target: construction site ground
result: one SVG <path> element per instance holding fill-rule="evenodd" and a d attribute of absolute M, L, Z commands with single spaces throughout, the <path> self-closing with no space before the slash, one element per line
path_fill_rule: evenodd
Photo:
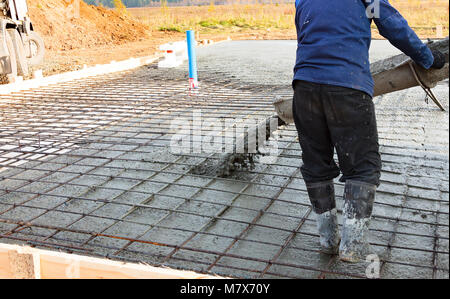
<path fill-rule="evenodd" d="M 449 233 L 448 80 L 439 83 L 433 90 L 447 111 L 441 111 L 431 102 L 425 104 L 425 93 L 418 87 L 375 98 L 383 169 L 374 209 L 370 240 L 375 256 L 370 260 L 357 264 L 341 263 L 337 257 L 318 253 L 319 241 L 305 185 L 300 172 L 301 152 L 293 124 L 277 131 L 278 155 L 271 165 L 257 161 L 253 169 L 240 169 L 225 178 L 191 173 L 191 169 L 208 160 L 213 164 L 218 155 L 209 153 L 173 153 L 170 144 L 176 130 L 170 123 L 175 119 L 189 119 L 200 111 L 202 115 L 239 122 L 268 116 L 274 113 L 271 103 L 276 95 L 291 96 L 290 86 L 296 41 L 231 41 L 198 49 L 200 88 L 195 94 L 188 91 L 187 64 L 171 70 L 158 69 L 155 64 L 124 72 L 99 76 L 0 96 L 0 242 L 29 245 L 82 254 L 243 278 L 366 278 L 368 267 L 379 259 L 381 278 L 449 278 Z M 372 62 L 399 53 L 385 41 L 374 41 L 371 51 Z M 339 214 L 342 207 L 343 184 L 336 181 Z M 223 131 L 205 130 L 202 135 L 221 134 Z"/>
<path fill-rule="evenodd" d="M 209 40 L 218 41 L 225 40 L 229 37 L 234 40 L 296 40 L 296 33 L 294 22 L 294 4 L 221 5 L 213 6 L 130 8 L 126 11 L 88 5 L 82 1 L 48 0 L 28 0 L 29 12 L 34 28 L 44 40 L 46 51 L 44 63 L 33 68 L 36 70 L 41 69 L 45 76 L 82 69 L 85 65 L 90 66 L 124 60 L 131 57 L 160 56 L 159 45 L 185 39 L 185 30 L 192 29 L 196 30 L 196 40 Z M 448 4 L 440 0 L 432 5 L 400 1 L 395 1 L 395 5 L 406 16 L 416 33 L 423 39 L 439 36 L 443 37 L 448 35 L 448 14 L 442 13 L 448 10 Z M 371 34 L 375 39 L 382 38 L 374 26 Z M 235 26 L 222 27 L 221 22 L 237 24 Z M 442 25 L 440 34 L 436 26 Z"/>
<path fill-rule="evenodd" d="M 132 57 L 136 58 L 145 56 L 156 57 L 161 57 L 164 53 L 159 50 L 159 46 L 166 43 L 180 41 L 185 39 L 185 33 L 172 32 L 152 31 L 146 39 L 133 41 L 129 41 L 119 44 L 111 44 L 99 45 L 91 47 L 61 50 L 57 49 L 47 49 L 43 64 L 34 67 L 34 70 L 42 70 L 44 75 L 52 75 L 64 72 L 80 70 L 85 66 L 94 66 L 98 64 L 106 64 L 112 61 L 120 61 L 128 59 Z M 209 40 L 215 42 L 220 42 L 228 39 L 239 40 L 274 39 L 287 40 L 295 37 L 292 33 L 286 34 L 286 32 L 275 32 L 249 33 L 242 33 L 226 34 L 214 33 L 197 35 L 198 41 Z"/>
<path fill-rule="evenodd" d="M 155 56 L 160 56 L 159 45 L 185 39 L 185 32 L 165 31 L 150 27 L 143 21 L 134 16 L 135 9 L 131 9 L 127 12 L 120 12 L 116 10 L 88 5 L 82 1 L 46 0 L 28 0 L 29 12 L 34 28 L 44 40 L 46 52 L 43 64 L 32 68 L 36 70 L 42 70 L 45 76 L 82 69 L 85 65 L 91 66 L 129 59 L 130 57 Z M 210 40 L 216 41 L 226 40 L 229 36 L 233 39 L 295 39 L 295 30 L 289 29 L 284 30 L 246 29 L 241 29 L 232 32 L 217 30 L 196 35 L 198 40 Z M 162 12 L 156 7 L 157 12 Z M 74 6 L 77 2 L 80 6 Z"/>

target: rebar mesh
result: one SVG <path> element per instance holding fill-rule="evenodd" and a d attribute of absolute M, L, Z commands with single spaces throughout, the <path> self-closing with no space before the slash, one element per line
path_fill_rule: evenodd
<path fill-rule="evenodd" d="M 239 86 L 240 82 L 206 69 L 200 92 L 190 95 L 182 73 L 165 73 L 148 66 L 137 70 L 91 78 L 0 96 L 0 242 L 26 244 L 103 257 L 244 278 L 283 278 L 366 277 L 368 262 L 355 265 L 342 264 L 337 258 L 318 253 L 318 238 L 305 186 L 299 171 L 301 154 L 294 125 L 285 127 L 277 131 L 279 154 L 274 164 L 257 163 L 253 169 L 238 169 L 228 178 L 192 174 L 191 169 L 208 160 L 218 159 L 212 153 L 172 154 L 170 143 L 175 132 L 171 125 L 173 119 L 191 117 L 194 110 L 200 110 L 209 117 L 237 120 L 265 117 L 273 114 L 271 102 L 275 93 L 289 94 L 290 90 L 272 86 Z M 379 98 L 376 104 L 383 164 L 382 183 L 377 194 L 371 230 L 371 244 L 381 261 L 381 278 L 431 278 L 448 277 L 448 113 L 435 114 L 431 109 L 419 109 L 407 106 L 409 100 L 407 91 L 396 95 L 396 106 L 381 104 L 390 97 Z M 336 182 L 339 212 L 342 205 L 343 184 Z M 207 130 L 201 134 L 221 133 Z"/>

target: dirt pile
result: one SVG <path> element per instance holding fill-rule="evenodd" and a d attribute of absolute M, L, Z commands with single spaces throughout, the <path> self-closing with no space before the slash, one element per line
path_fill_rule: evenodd
<path fill-rule="evenodd" d="M 29 14 L 35 30 L 43 37 L 47 49 L 52 51 L 79 49 L 107 45 L 113 45 L 122 44 L 127 42 L 143 40 L 150 35 L 149 28 L 129 15 L 110 9 L 88 5 L 80 0 L 77 4 L 77 0 L 28 0 Z"/>

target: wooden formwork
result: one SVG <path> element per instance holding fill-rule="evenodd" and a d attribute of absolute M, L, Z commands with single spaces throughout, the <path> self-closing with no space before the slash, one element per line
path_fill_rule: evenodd
<path fill-rule="evenodd" d="M 194 272 L 169 269 L 141 264 L 126 263 L 104 259 L 33 248 L 24 246 L 0 244 L 0 279 L 5 279 L 9 278 L 14 279 L 22 278 L 29 279 L 130 279 L 205 279 L 218 278 L 213 276 L 199 274 Z"/>

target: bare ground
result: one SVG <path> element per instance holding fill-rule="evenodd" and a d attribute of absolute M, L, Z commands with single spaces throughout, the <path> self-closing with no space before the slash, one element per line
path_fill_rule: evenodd
<path fill-rule="evenodd" d="M 160 31 L 157 26 L 148 21 L 148 18 L 155 18 L 161 14 L 160 8 L 140 10 L 147 17 L 142 18 L 134 9 L 126 13 L 122 13 L 115 10 L 92 6 L 80 1 L 79 15 L 71 15 L 71 6 L 76 1 L 52 0 L 28 0 L 30 17 L 37 32 L 43 37 L 46 47 L 46 53 L 44 63 L 36 69 L 43 69 L 44 76 L 81 69 L 85 65 L 89 66 L 123 60 L 133 57 L 154 56 L 162 55 L 158 50 L 159 45 L 172 41 L 181 40 L 185 38 L 184 32 L 168 31 Z M 218 29 L 208 29 L 203 28 L 197 38 L 218 41 L 230 38 L 234 40 L 296 40 L 295 28 L 291 27 L 263 29 L 238 27 Z M 434 37 L 433 33 L 419 28 L 417 32 L 421 38 Z M 414 21 L 412 25 L 421 23 L 413 18 L 417 12 L 412 13 L 402 7 L 403 12 Z M 229 9 L 245 10 L 250 8 L 238 6 L 234 8 L 224 7 L 218 7 L 216 13 Z M 204 10 L 203 14 L 205 18 L 211 15 L 208 8 L 191 8 L 198 11 L 199 15 Z M 277 8 L 283 16 L 293 12 L 282 6 Z M 375 29 L 372 37 L 377 38 L 381 37 Z M 448 28 L 444 28 L 444 34 L 448 34 Z M 179 18 L 185 18 L 181 15 L 176 13 Z"/>

